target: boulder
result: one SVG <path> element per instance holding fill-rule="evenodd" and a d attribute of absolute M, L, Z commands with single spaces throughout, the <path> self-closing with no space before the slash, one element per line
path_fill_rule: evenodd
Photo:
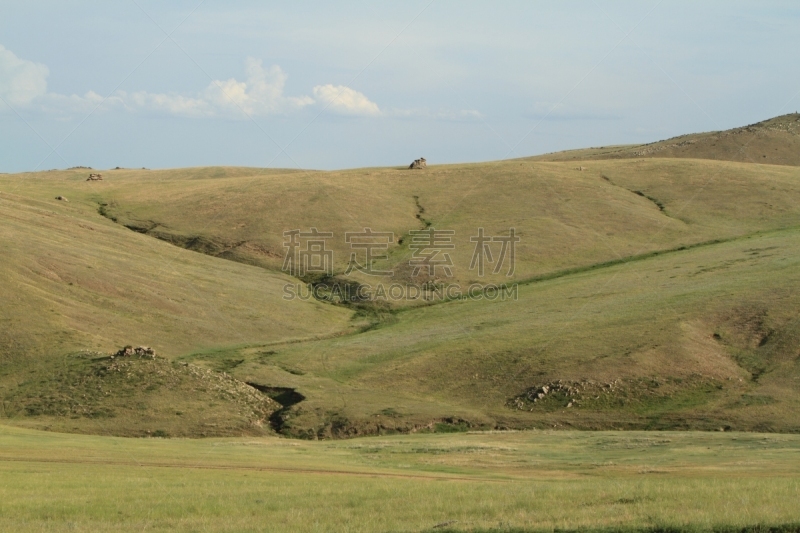
<path fill-rule="evenodd" d="M 409 169 L 419 169 L 426 168 L 427 166 L 426 159 L 424 158 L 414 160 L 409 166 Z"/>
<path fill-rule="evenodd" d="M 150 347 L 140 346 L 135 348 L 130 345 L 124 347 L 114 354 L 112 357 L 134 357 L 154 359 L 156 358 L 156 354 L 154 350 Z"/>

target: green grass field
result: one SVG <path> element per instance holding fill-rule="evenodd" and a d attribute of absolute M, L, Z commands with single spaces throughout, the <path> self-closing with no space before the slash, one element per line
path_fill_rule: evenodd
<path fill-rule="evenodd" d="M 0 527 L 6 531 L 286 531 L 309 532 L 344 531 L 543 531 L 579 529 L 628 528 L 633 531 L 666 528 L 741 530 L 747 526 L 784 526 L 798 523 L 797 502 L 800 492 L 800 436 L 749 433 L 540 431 L 512 433 L 372 437 L 340 441 L 310 442 L 276 438 L 181 440 L 177 439 L 132 439 L 56 434 L 0 426 Z"/>

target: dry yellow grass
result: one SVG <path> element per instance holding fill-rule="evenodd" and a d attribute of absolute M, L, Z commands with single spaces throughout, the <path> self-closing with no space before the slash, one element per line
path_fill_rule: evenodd
<path fill-rule="evenodd" d="M 307 399 L 282 414 L 283 431 L 311 437 L 434 428 L 559 426 L 735 428 L 792 431 L 800 427 L 794 381 L 797 375 L 796 264 L 800 215 L 800 171 L 799 167 L 676 158 L 592 161 L 575 163 L 517 160 L 471 165 L 430 166 L 424 172 L 381 167 L 330 172 L 221 168 L 107 171 L 100 182 L 87 182 L 85 169 L 0 177 L 0 200 L 4 204 L 1 246 L 9 260 L 2 265 L 4 370 L 2 382 L 10 395 L 26 371 L 51 372 L 49 362 L 78 349 L 112 350 L 123 344 L 148 344 L 170 357 L 198 363 L 262 385 L 295 388 Z M 409 232 L 428 226 L 454 231 L 453 277 L 436 276 L 441 283 L 519 282 L 518 301 L 460 301 L 409 310 L 405 302 L 365 310 L 282 299 L 284 284 L 298 282 L 280 271 L 285 250 L 283 232 L 291 229 L 331 231 L 335 273 L 342 279 L 350 253 L 343 234 L 366 229 L 394 232 L 397 240 L 377 267 L 396 271 L 385 283 L 410 281 Z M 514 227 L 519 238 L 514 276 L 490 273 L 482 279 L 470 267 L 474 244 L 469 240 L 482 226 L 488 235 L 502 235 Z M 554 402 L 533 408 L 522 398 L 534 388 L 560 380 L 572 383 L 594 380 L 598 386 L 624 380 L 609 403 L 587 397 L 568 410 Z M 354 273 L 354 281 L 376 283 L 377 279 Z M 649 379 L 666 384 L 657 392 Z"/>
<path fill-rule="evenodd" d="M 648 158 L 683 158 L 733 161 L 745 163 L 800 166 L 800 113 L 791 113 L 743 127 L 722 131 L 686 135 L 643 145 L 612 146 L 568 151 L 538 156 L 531 159 L 554 161 L 575 161 L 605 159 Z"/>

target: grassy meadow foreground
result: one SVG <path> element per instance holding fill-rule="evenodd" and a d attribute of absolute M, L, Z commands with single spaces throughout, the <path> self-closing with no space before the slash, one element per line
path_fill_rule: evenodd
<path fill-rule="evenodd" d="M 784 526 L 773 531 L 794 531 L 800 527 L 796 504 L 800 496 L 800 437 L 795 435 L 679 432 L 581 432 L 561 431 L 413 435 L 313 442 L 267 437 L 190 440 L 178 439 L 130 439 L 50 433 L 0 426 L 0 524 L 5 531 L 205 531 L 386 532 L 461 530 L 483 531 L 596 530 L 625 527 L 629 531 L 683 529 L 740 531 L 749 526 Z"/>

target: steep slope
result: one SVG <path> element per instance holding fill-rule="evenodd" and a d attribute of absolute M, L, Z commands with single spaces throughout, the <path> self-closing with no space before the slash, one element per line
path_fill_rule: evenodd
<path fill-rule="evenodd" d="M 800 162 L 800 113 L 791 113 L 746 126 L 723 131 L 684 135 L 648 144 L 638 145 L 605 147 L 561 152 L 534 157 L 532 160 L 553 161 L 575 161 L 605 159 L 650 158 L 686 158 L 720 160 L 750 163 L 799 166 Z"/>
<path fill-rule="evenodd" d="M 264 270 L 189 252 L 122 228 L 79 204 L 43 198 L 30 198 L 7 192 L 8 186 L 0 195 L 0 338 L 0 397 L 4 415 L 15 417 L 21 407 L 13 391 L 42 381 L 40 395 L 48 394 L 50 376 L 61 371 L 71 355 L 86 350 L 110 353 L 127 344 L 151 345 L 166 358 L 208 347 L 254 342 L 298 340 L 346 332 L 355 327 L 348 311 L 312 301 L 285 302 L 281 297 L 281 288 L 290 278 Z M 96 431 L 95 423 L 81 416 L 70 425 L 80 431 Z M 181 434 L 182 417 L 174 417 L 174 434 Z M 124 402 L 134 405 L 141 399 L 133 394 Z M 124 422 L 120 419 L 103 425 L 113 427 Z M 95 371 L 87 368 L 87 380 Z"/>

